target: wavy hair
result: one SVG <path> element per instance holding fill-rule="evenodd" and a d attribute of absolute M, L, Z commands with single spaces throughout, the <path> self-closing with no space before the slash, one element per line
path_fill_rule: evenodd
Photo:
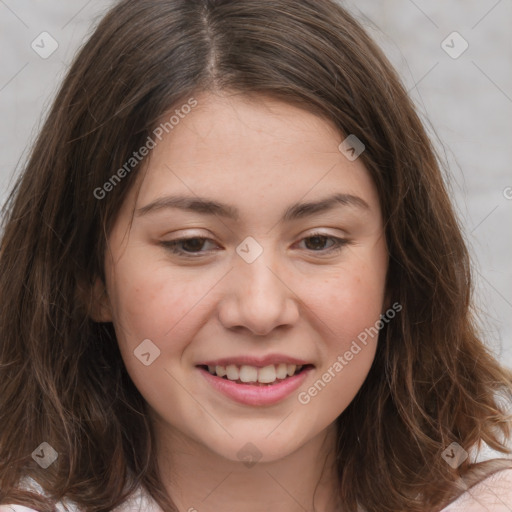
<path fill-rule="evenodd" d="M 104 258 L 108 236 L 121 204 L 144 166 L 141 162 L 102 199 L 94 195 L 148 138 L 163 115 L 199 92 L 231 91 L 245 95 L 265 95 L 297 105 L 335 123 L 343 135 L 354 134 L 367 146 L 361 157 L 378 190 L 390 255 L 387 295 L 404 307 L 398 318 L 381 329 L 376 356 L 368 376 L 354 400 L 336 420 L 338 430 L 337 455 L 340 501 L 347 511 L 388 512 L 435 512 L 485 475 L 512 464 L 505 457 L 477 465 L 469 459 L 454 471 L 440 456 L 452 441 L 469 450 L 483 443 L 509 455 L 510 419 L 497 396 L 512 397 L 512 373 L 496 360 L 480 339 L 472 305 L 472 285 L 468 252 L 443 179 L 441 163 L 401 82 L 385 56 L 353 17 L 333 0 L 122 0 L 109 11 L 76 56 L 60 88 L 22 172 L 4 206 L 0 260 L 0 503 L 20 503 L 47 512 L 55 510 L 55 502 L 66 497 L 87 511 L 111 511 L 142 485 L 166 512 L 177 510 L 160 479 L 156 463 L 154 435 L 144 400 L 128 376 L 118 348 L 112 323 L 95 323 L 88 314 L 95 278 L 104 278 Z M 45 440 L 59 453 L 58 462 L 43 471 L 30 455 Z M 18 488 L 20 480 L 29 475 L 45 489 L 46 497 Z"/>

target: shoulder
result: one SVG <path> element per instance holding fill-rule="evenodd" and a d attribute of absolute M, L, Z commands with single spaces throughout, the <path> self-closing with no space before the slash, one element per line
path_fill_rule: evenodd
<path fill-rule="evenodd" d="M 20 489 L 28 490 L 45 497 L 45 494 L 41 486 L 31 477 L 23 477 L 19 484 Z M 14 504 L 0 504 L 0 512 L 37 512 L 39 511 L 26 506 Z M 55 510 L 58 512 L 80 512 L 79 508 L 75 504 L 65 499 L 64 501 L 60 502 L 55 505 Z"/>
<path fill-rule="evenodd" d="M 25 507 L 26 506 L 16 505 L 0 505 L 0 512 L 38 512 L 33 509 Z"/>
<path fill-rule="evenodd" d="M 140 486 L 124 503 L 115 509 L 115 512 L 130 512 L 134 510 L 149 512 L 162 512 L 158 506 L 146 491 Z M 81 509 L 75 503 L 65 500 L 56 504 L 56 512 L 81 512 Z M 7 505 L 0 505 L 0 512 L 38 512 L 38 511 L 28 507 L 20 505 L 9 504 Z M 40 486 L 33 479 L 27 479 L 24 483 L 23 487 L 28 488 L 44 495 Z"/>
<path fill-rule="evenodd" d="M 39 512 L 36 510 L 25 506 L 19 505 L 10 504 L 8 505 L 0 505 L 0 512 Z M 65 507 L 63 503 L 56 504 L 56 510 L 59 512 L 79 512 L 79 509 L 75 507 L 67 505 Z"/>
<path fill-rule="evenodd" d="M 512 469 L 506 469 L 494 473 L 469 489 L 456 500 L 442 510 L 441 512 L 508 512 L 512 511 Z"/>
<path fill-rule="evenodd" d="M 0 505 L 0 512 L 37 512 L 36 510 L 20 505 Z"/>

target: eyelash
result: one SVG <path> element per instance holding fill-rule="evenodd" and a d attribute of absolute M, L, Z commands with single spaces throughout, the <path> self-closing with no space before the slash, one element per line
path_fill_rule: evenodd
<path fill-rule="evenodd" d="M 178 248 L 178 245 L 191 240 L 213 241 L 211 239 L 206 237 L 194 236 L 195 237 L 181 238 L 170 241 L 164 241 L 160 243 L 171 252 L 180 256 L 187 258 L 198 258 L 207 252 L 203 251 L 199 252 L 188 252 Z M 311 250 L 315 253 L 332 254 L 338 254 L 344 247 L 350 243 L 349 240 L 321 233 L 313 233 L 308 236 L 301 239 L 301 241 L 316 238 L 332 239 L 334 242 L 333 246 L 324 251 L 323 250 L 317 251 Z"/>

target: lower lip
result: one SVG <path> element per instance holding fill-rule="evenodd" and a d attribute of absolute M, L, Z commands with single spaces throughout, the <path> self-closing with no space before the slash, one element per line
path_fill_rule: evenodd
<path fill-rule="evenodd" d="M 214 388 L 235 401 L 244 405 L 262 406 L 275 404 L 291 395 L 302 384 L 313 367 L 307 367 L 298 374 L 277 383 L 268 385 L 254 385 L 242 383 L 238 383 L 213 375 L 203 368 L 198 368 L 204 377 Z"/>

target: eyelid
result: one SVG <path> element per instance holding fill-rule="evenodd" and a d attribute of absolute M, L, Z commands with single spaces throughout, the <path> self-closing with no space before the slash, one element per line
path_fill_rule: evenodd
<path fill-rule="evenodd" d="M 347 245 L 351 243 L 349 239 L 329 234 L 315 229 L 314 231 L 301 236 L 296 243 L 298 243 L 311 238 L 324 238 L 333 240 L 334 244 L 329 248 L 317 251 L 304 249 L 307 253 L 314 254 L 319 257 L 326 256 L 336 255 Z M 190 234 L 192 235 L 179 237 L 172 240 L 162 241 L 161 244 L 167 249 L 179 256 L 190 259 L 199 258 L 211 255 L 211 251 L 188 252 L 186 251 L 177 249 L 180 243 L 186 242 L 190 240 L 200 240 L 204 242 L 209 242 L 218 245 L 215 240 L 209 237 Z"/>

